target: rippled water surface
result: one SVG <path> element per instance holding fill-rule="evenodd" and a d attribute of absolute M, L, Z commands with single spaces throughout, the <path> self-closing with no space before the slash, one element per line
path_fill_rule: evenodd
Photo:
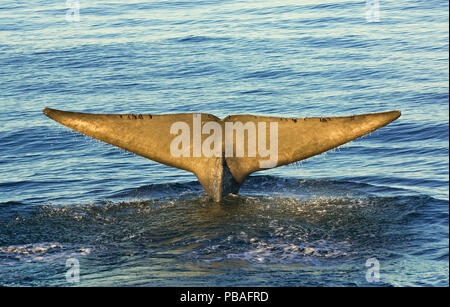
<path fill-rule="evenodd" d="M 367 22 L 365 1 L 214 1 L 80 1 L 80 22 L 66 22 L 66 1 L 3 1 L 0 8 L 0 231 L 0 286 L 109 286 L 129 285 L 138 286 L 355 286 L 448 286 L 448 150 L 449 144 L 448 1 L 379 1 L 380 22 Z M 230 197 L 220 205 L 208 199 L 193 174 L 150 161 L 81 135 L 55 123 L 41 114 L 44 107 L 92 113 L 156 113 L 205 112 L 221 117 L 234 113 L 296 117 L 349 115 L 401 109 L 403 116 L 388 126 L 330 152 L 295 164 L 254 174 L 243 185 L 239 196 Z M 80 283 L 71 284 L 66 281 L 66 259 L 78 259 L 80 267 Z M 371 283 L 366 280 L 368 258 L 376 258 L 380 265 L 380 282 Z"/>

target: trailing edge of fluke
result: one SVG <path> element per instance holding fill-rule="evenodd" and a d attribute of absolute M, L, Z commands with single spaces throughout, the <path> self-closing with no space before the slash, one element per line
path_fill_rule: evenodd
<path fill-rule="evenodd" d="M 305 159 L 324 152 L 374 131 L 392 122 L 401 115 L 400 111 L 395 111 L 340 117 L 283 118 L 246 115 L 232 115 L 220 119 L 211 114 L 197 113 L 190 113 L 159 115 L 141 114 L 93 114 L 63 111 L 47 108 L 42 112 L 50 118 L 76 131 L 163 164 L 186 170 L 195 174 L 207 194 L 218 202 L 230 193 L 237 194 L 247 175 L 260 170 L 281 166 Z M 251 148 L 256 145 L 265 152 L 268 147 L 276 148 L 276 159 L 274 163 L 264 166 L 262 162 L 267 161 L 267 154 L 263 155 Z M 175 144 L 177 150 L 184 148 L 184 154 L 173 155 L 174 139 L 179 138 L 180 144 Z M 206 154 L 212 145 L 214 154 Z M 176 135 L 181 131 L 185 135 Z M 226 133 L 231 131 L 231 137 Z"/>

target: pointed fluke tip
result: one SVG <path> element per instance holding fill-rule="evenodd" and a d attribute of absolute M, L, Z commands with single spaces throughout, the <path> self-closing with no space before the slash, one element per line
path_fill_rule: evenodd
<path fill-rule="evenodd" d="M 42 111 L 44 115 L 53 120 L 70 128 L 79 131 L 71 125 L 66 125 L 68 124 L 67 120 L 74 119 L 73 115 L 78 113 L 63 111 L 59 110 L 50 108 L 44 108 Z"/>
<path fill-rule="evenodd" d="M 61 123 L 61 118 L 73 112 L 70 112 L 62 111 L 50 108 L 44 108 L 42 111 L 45 116 L 49 117 L 49 118 Z"/>
<path fill-rule="evenodd" d="M 56 110 L 49 108 L 44 108 L 42 111 L 45 116 L 46 114 L 46 116 L 51 118 L 51 114 Z"/>
<path fill-rule="evenodd" d="M 394 111 L 390 111 L 375 113 L 371 113 L 375 115 L 381 116 L 380 119 L 382 118 L 383 123 L 384 122 L 383 126 L 388 124 L 394 121 L 400 117 L 401 116 L 401 112 L 398 110 L 392 110 Z"/>
<path fill-rule="evenodd" d="M 394 118 L 391 120 L 394 120 L 400 117 L 401 115 L 401 111 L 397 110 L 392 111 L 388 112 L 388 113 L 392 114 L 392 118 Z"/>
<path fill-rule="evenodd" d="M 362 116 L 367 115 L 369 120 L 369 118 L 372 118 L 376 121 L 373 123 L 377 122 L 382 125 L 377 126 L 375 130 L 380 128 L 392 122 L 397 119 L 401 116 L 401 112 L 398 110 L 392 110 L 394 111 L 389 111 L 373 113 L 369 114 L 362 114 Z"/>
<path fill-rule="evenodd" d="M 386 112 L 390 115 L 389 118 L 389 123 L 393 122 L 394 121 L 400 117 L 401 115 L 401 111 L 397 110 L 392 111 Z"/>

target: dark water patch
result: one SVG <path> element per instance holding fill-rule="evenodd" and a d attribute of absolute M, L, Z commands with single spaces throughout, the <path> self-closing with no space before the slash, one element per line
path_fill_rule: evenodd
<path fill-rule="evenodd" d="M 400 142 L 412 143 L 416 142 L 437 140 L 442 141 L 448 141 L 449 137 L 449 124 L 444 122 L 428 123 L 430 122 L 421 123 L 420 121 L 400 120 L 395 123 L 395 134 L 392 126 L 388 126 L 378 133 L 375 133 L 370 136 L 371 140 L 395 143 Z"/>
<path fill-rule="evenodd" d="M 175 42 L 182 43 L 194 43 L 213 42 L 222 42 L 227 41 L 230 39 L 226 37 L 201 36 L 190 35 L 190 36 L 183 37 L 175 39 Z"/>
<path fill-rule="evenodd" d="M 316 197 L 346 197 L 350 195 L 355 197 L 368 196 L 374 187 L 369 184 L 346 181 L 327 179 L 305 179 L 283 178 L 266 175 L 254 175 L 249 177 L 248 177 L 241 188 L 240 193 L 247 195 L 260 195 L 273 196 L 288 195 L 300 197 L 303 199 L 308 199 Z"/>
<path fill-rule="evenodd" d="M 155 184 L 134 188 L 129 189 L 115 193 L 108 197 L 114 199 L 116 198 L 135 199 L 149 198 L 174 197 L 180 197 L 180 195 L 184 195 L 187 197 L 204 193 L 202 188 L 198 181 L 193 182 L 181 183 L 173 183 Z"/>
<path fill-rule="evenodd" d="M 246 90 L 238 92 L 238 94 L 243 95 L 270 95 L 274 93 L 271 91 L 266 90 L 262 89 L 254 89 L 252 90 Z"/>
<path fill-rule="evenodd" d="M 109 202 L 86 205 L 64 206 L 47 205 L 36 208 L 31 215 L 6 218 L 0 227 L 0 257 L 2 264 L 14 262 L 20 264 L 45 260 L 51 263 L 50 258 L 59 259 L 68 254 L 76 254 L 85 264 L 86 274 L 97 272 L 97 277 L 91 282 L 101 282 L 103 274 L 93 265 L 102 259 L 103 265 L 130 268 L 130 261 L 136 266 L 147 266 L 157 259 L 166 261 L 176 266 L 182 263 L 218 273 L 231 267 L 249 267 L 256 266 L 264 273 L 273 265 L 302 265 L 326 268 L 338 268 L 343 262 L 348 266 L 359 265 L 362 260 L 375 254 L 384 261 L 398 259 L 415 247 L 420 236 L 414 228 L 417 220 L 423 219 L 423 209 L 429 201 L 422 197 L 401 197 L 387 198 L 379 197 L 359 198 L 323 197 L 304 200 L 293 198 L 233 196 L 220 205 L 204 197 L 197 197 L 186 199 Z M 178 275 L 176 270 L 171 273 Z"/>
<path fill-rule="evenodd" d="M 9 148 L 9 153 L 14 155 L 16 157 L 24 157 L 34 153 L 40 153 L 48 151 L 48 145 L 50 142 L 52 149 L 57 150 L 69 147 L 76 149 L 80 146 L 79 140 L 86 138 L 78 133 L 74 133 L 67 130 L 58 130 L 56 134 L 52 126 L 34 126 L 32 127 L 23 127 L 20 129 L 10 129 L 9 131 L 5 131 L 0 134 L 0 141 L 2 145 Z M 41 115 L 43 119 L 45 115 Z M 61 137 L 61 135 L 69 137 Z"/>
<path fill-rule="evenodd" d="M 341 9 L 350 8 L 355 6 L 355 3 L 350 1 L 347 2 L 343 1 L 344 2 L 332 3 L 314 4 L 306 6 L 308 9 L 316 10 L 335 9 Z"/>
<path fill-rule="evenodd" d="M 361 154 L 373 155 L 380 157 L 388 157 L 391 155 L 401 155 L 405 157 L 409 155 L 415 156 L 419 160 L 420 155 L 426 156 L 430 155 L 443 156 L 448 155 L 448 148 L 444 148 L 436 146 L 429 146 L 429 142 L 425 140 L 421 141 L 411 142 L 412 144 L 409 146 L 405 146 L 401 148 L 392 147 L 388 146 L 382 146 L 376 147 L 368 148 L 364 146 L 353 145 L 350 149 L 356 153 Z M 371 139 L 370 138 L 370 143 L 378 145 L 379 143 Z M 342 151 L 348 151 L 348 148 L 343 148 Z M 365 141 L 369 142 L 369 140 Z"/>
<path fill-rule="evenodd" d="M 330 48 L 334 49 L 338 47 L 341 48 L 358 48 L 356 49 L 362 48 L 366 49 L 373 46 L 371 42 L 362 36 L 350 35 L 348 36 L 303 36 L 297 39 L 298 42 L 307 47 L 315 47 L 326 48 L 324 49 Z"/>
<path fill-rule="evenodd" d="M 181 10 L 196 7 L 200 7 L 219 4 L 216 0 L 202 0 L 198 1 L 186 0 L 182 1 L 176 0 L 164 0 L 166 1 L 149 2 L 135 3 L 131 4 L 123 3 L 120 4 L 120 8 L 126 11 L 130 12 L 134 10 L 140 11 L 143 10 L 153 11 L 156 10 L 165 10 L 163 11 L 172 10 L 176 11 L 179 9 Z M 228 1 L 224 1 L 220 3 L 223 4 Z"/>
<path fill-rule="evenodd" d="M 286 68 L 284 69 L 276 69 L 264 71 L 256 71 L 247 73 L 241 78 L 247 79 L 251 79 L 253 78 L 258 79 L 262 79 L 266 78 L 271 79 L 276 78 L 280 78 L 288 76 L 292 74 L 292 70 Z"/>

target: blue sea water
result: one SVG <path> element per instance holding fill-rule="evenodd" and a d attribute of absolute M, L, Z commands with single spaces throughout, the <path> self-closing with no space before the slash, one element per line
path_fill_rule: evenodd
<path fill-rule="evenodd" d="M 379 22 L 366 21 L 366 1 L 286 1 L 252 0 L 80 1 L 79 22 L 66 22 L 67 1 L 2 1 L 0 8 L 0 255 L 0 286 L 397 286 L 449 286 L 448 194 L 449 188 L 449 70 L 448 1 L 379 0 Z M 287 166 L 253 174 L 244 184 L 238 196 L 222 205 L 209 201 L 193 174 L 153 162 L 84 136 L 55 123 L 42 114 L 43 107 L 91 113 L 156 113 L 205 112 L 221 117 L 234 113 L 294 117 L 349 115 L 401 109 L 403 115 L 392 124 L 330 152 Z M 66 259 L 77 259 L 80 271 L 80 282 L 68 283 Z M 368 282 L 366 261 L 373 257 L 379 261 L 379 282 Z"/>

